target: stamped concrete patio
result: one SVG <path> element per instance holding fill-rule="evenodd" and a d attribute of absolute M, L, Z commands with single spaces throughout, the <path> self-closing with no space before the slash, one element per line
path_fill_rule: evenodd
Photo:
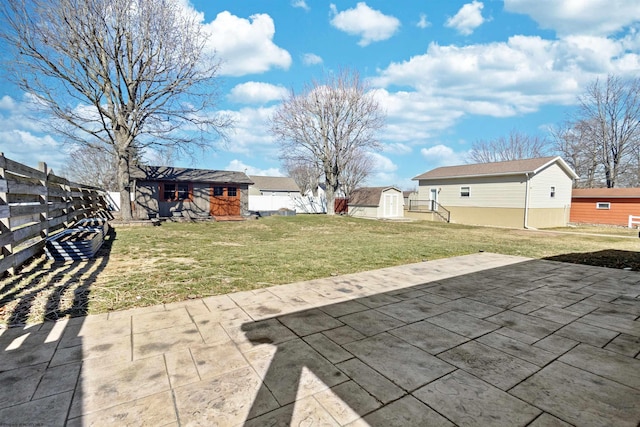
<path fill-rule="evenodd" d="M 217 425 L 224 426 L 319 425 L 380 426 L 479 425 L 531 426 L 592 425 L 636 426 L 640 421 L 640 273 L 483 253 L 172 304 L 93 316 L 0 331 L 0 422 L 5 424 L 78 425 Z"/>

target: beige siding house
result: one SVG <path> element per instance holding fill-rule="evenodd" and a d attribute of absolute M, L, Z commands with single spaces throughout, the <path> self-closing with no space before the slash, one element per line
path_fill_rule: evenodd
<path fill-rule="evenodd" d="M 403 203 L 404 200 L 402 191 L 395 187 L 363 187 L 354 191 L 349 198 L 348 203 L 348 213 L 350 216 L 367 218 L 400 218 L 404 216 Z"/>
<path fill-rule="evenodd" d="M 531 228 L 566 226 L 569 220 L 572 187 L 577 175 L 559 156 L 511 161 L 454 166 L 437 168 L 412 178 L 418 182 L 418 198 L 409 208 L 409 212 L 426 212 L 447 219 L 452 222 L 465 224 Z"/>

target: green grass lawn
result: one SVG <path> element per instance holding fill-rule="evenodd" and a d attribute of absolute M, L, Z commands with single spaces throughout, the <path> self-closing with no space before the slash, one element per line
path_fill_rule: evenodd
<path fill-rule="evenodd" d="M 6 279 L 1 284 L 0 320 L 22 305 L 27 307 L 25 316 L 32 320 L 44 317 L 53 318 L 76 314 L 80 311 L 97 313 L 208 296 L 422 261 L 473 253 L 481 251 L 538 258 L 570 253 L 599 251 L 609 249 L 636 251 L 639 245 L 638 239 L 631 238 L 542 232 L 467 226 L 424 221 L 408 222 L 375 221 L 340 216 L 301 215 L 290 217 L 271 217 L 241 222 L 164 223 L 159 227 L 118 227 L 112 242 L 104 246 L 98 259 L 84 263 L 53 265 L 43 259 L 26 267 L 20 276 Z M 25 304 L 25 293 L 32 301 Z"/>

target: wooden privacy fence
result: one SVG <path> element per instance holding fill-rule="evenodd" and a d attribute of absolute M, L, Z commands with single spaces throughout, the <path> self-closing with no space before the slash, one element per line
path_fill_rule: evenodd
<path fill-rule="evenodd" d="M 16 269 L 31 257 L 38 255 L 43 251 L 48 236 L 58 233 L 81 219 L 96 216 L 104 217 L 108 214 L 102 190 L 71 182 L 64 178 L 56 176 L 47 169 L 46 163 L 42 163 L 35 169 L 7 158 L 0 152 L 0 247 L 2 248 L 0 260 L 0 275 L 6 272 L 14 274 Z"/>

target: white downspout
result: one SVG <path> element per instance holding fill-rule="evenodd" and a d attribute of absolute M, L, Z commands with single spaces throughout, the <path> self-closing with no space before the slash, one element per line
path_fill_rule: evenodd
<path fill-rule="evenodd" d="M 529 171 L 524 174 L 526 175 L 525 188 L 525 198 L 524 217 L 524 229 L 528 229 L 528 221 L 529 199 Z"/>

